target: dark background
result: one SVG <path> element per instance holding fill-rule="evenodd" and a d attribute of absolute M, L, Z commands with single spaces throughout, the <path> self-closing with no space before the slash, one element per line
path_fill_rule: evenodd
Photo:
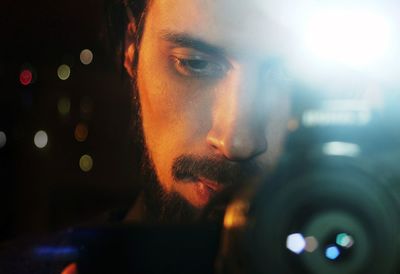
<path fill-rule="evenodd" d="M 85 221 L 107 209 L 120 207 L 131 203 L 137 191 L 135 166 L 138 158 L 133 147 L 130 126 L 130 102 L 129 89 L 125 87 L 114 53 L 109 46 L 107 33 L 105 29 L 105 8 L 102 1 L 91 0 L 57 1 L 52 0 L 28 1 L 3 0 L 0 6 L 0 130 L 7 135 L 7 142 L 0 150 L 0 241 L 22 236 L 43 234 L 58 230 Z M 45 130 L 48 136 L 48 145 L 42 149 L 37 148 L 33 143 L 35 132 Z M 82 142 L 76 140 L 74 132 L 79 122 L 88 126 L 88 138 Z M 93 167 L 88 173 L 81 170 L 79 160 L 84 153 L 93 157 Z M 22 70 L 28 68 L 34 73 L 33 82 L 26 86 L 21 84 L 19 77 Z M 62 63 L 71 66 L 71 76 L 66 80 L 58 79 L 57 70 Z M 88 65 L 82 64 L 79 57 L 82 49 L 90 49 L 94 54 L 93 62 Z M 61 97 L 71 101 L 69 114 L 62 115 L 57 108 Z"/>

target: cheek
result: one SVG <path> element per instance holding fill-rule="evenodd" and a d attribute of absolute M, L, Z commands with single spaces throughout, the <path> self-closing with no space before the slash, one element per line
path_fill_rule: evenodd
<path fill-rule="evenodd" d="M 210 112 L 210 104 L 205 96 L 196 92 L 198 87 L 181 83 L 177 81 L 172 81 L 170 76 L 165 71 L 161 70 L 156 73 L 148 74 L 144 68 L 138 76 L 138 86 L 140 94 L 143 128 L 145 141 L 152 160 L 154 164 L 159 180 L 166 190 L 170 190 L 173 182 L 171 175 L 171 168 L 174 159 L 183 154 L 200 152 L 203 148 L 205 138 L 207 131 Z"/>
<path fill-rule="evenodd" d="M 189 97 L 183 94 L 191 92 L 189 87 L 185 88 L 181 86 L 164 82 L 152 81 L 150 84 L 140 87 L 141 93 L 140 93 L 142 109 L 143 123 L 145 133 L 149 139 L 151 138 L 153 143 L 156 147 L 165 146 L 172 148 L 189 146 L 196 142 L 204 135 L 207 122 L 210 111 L 207 106 L 211 104 L 205 104 L 198 98 L 194 101 L 189 99 Z"/>
<path fill-rule="evenodd" d="M 175 112 L 177 111 L 175 106 L 168 101 L 168 96 L 162 93 L 165 88 L 159 87 L 157 81 L 149 81 L 144 86 L 143 82 L 139 87 L 141 103 L 142 119 L 145 143 L 151 158 L 155 166 L 157 174 L 164 187 L 168 188 L 170 183 L 168 183 L 169 169 L 168 167 L 172 164 L 171 162 L 177 152 L 177 147 L 176 142 L 179 142 L 179 132 L 177 132 L 177 128 L 181 126 L 177 119 Z"/>

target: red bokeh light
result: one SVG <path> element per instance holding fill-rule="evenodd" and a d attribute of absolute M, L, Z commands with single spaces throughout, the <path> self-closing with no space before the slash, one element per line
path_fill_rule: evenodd
<path fill-rule="evenodd" d="M 29 85 L 32 81 L 33 76 L 32 72 L 28 69 L 24 69 L 26 70 L 21 71 L 20 75 L 19 79 L 20 77 L 20 82 L 21 84 L 27 86 L 25 85 Z"/>

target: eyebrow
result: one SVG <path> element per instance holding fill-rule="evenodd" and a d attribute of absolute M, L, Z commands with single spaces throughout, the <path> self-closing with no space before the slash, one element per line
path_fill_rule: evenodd
<path fill-rule="evenodd" d="M 182 47 L 186 47 L 195 49 L 211 55 L 225 55 L 225 50 L 217 46 L 211 44 L 203 40 L 190 35 L 186 33 L 178 33 L 166 30 L 162 31 L 160 31 L 160 34 L 161 38 L 167 41 L 175 44 Z"/>

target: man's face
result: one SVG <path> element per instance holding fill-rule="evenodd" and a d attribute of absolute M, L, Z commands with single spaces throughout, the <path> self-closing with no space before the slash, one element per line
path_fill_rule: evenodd
<path fill-rule="evenodd" d="M 139 53 L 137 72 L 137 84 L 140 100 L 145 145 L 159 182 L 166 193 L 175 193 L 196 208 L 203 208 L 215 194 L 228 185 L 235 184 L 240 181 L 257 183 L 261 181 L 271 169 L 280 154 L 285 133 L 290 109 L 289 94 L 283 79 L 282 68 L 277 60 L 284 34 L 279 25 L 267 16 L 272 11 L 265 7 L 265 1 L 259 0 L 242 1 L 222 0 L 154 0 L 149 7 Z"/>

